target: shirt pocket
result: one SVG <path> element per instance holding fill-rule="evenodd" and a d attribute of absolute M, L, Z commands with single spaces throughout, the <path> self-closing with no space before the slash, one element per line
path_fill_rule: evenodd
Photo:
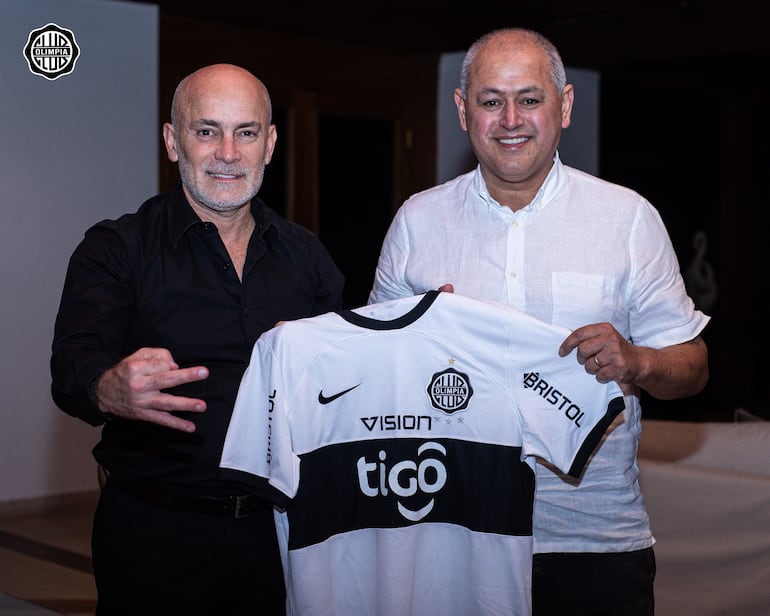
<path fill-rule="evenodd" d="M 553 301 L 552 324 L 562 326 L 572 330 L 585 325 L 601 322 L 612 322 L 613 309 L 616 302 L 617 290 L 617 284 L 614 278 L 601 275 L 569 272 L 553 272 L 552 277 L 552 293 Z"/>

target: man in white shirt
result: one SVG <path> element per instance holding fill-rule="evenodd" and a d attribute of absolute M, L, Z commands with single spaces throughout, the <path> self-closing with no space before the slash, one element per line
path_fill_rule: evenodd
<path fill-rule="evenodd" d="M 467 133 L 479 164 L 475 170 L 413 196 L 398 210 L 384 241 L 369 302 L 376 303 L 441 287 L 465 295 L 504 302 L 542 321 L 573 330 L 560 347 L 562 356 L 576 350 L 575 359 L 601 382 L 617 381 L 625 394 L 625 408 L 577 481 L 543 463 L 537 464 L 534 521 L 533 609 L 536 615 L 556 613 L 646 615 L 654 613 L 654 541 L 639 485 L 636 453 L 641 427 L 640 389 L 661 400 L 685 397 L 701 392 L 708 378 L 707 350 L 700 334 L 710 318 L 696 310 L 686 292 L 670 238 L 656 209 L 638 193 L 562 165 L 557 151 L 561 130 L 569 126 L 574 94 L 556 47 L 538 33 L 510 28 L 485 35 L 468 50 L 462 67 L 460 87 L 454 93 L 461 126 Z"/>

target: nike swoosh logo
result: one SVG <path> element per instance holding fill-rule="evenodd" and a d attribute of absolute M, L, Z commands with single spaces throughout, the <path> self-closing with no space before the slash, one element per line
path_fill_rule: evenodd
<path fill-rule="evenodd" d="M 324 405 L 329 403 L 348 393 L 360 385 L 360 383 L 350 388 L 346 389 L 328 397 L 323 395 L 323 390 L 320 391 L 318 397 L 318 402 Z"/>

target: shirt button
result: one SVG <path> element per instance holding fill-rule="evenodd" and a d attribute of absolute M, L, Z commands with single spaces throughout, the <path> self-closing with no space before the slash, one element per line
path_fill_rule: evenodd
<path fill-rule="evenodd" d="M 509 275 L 511 279 L 515 279 L 517 276 L 517 272 L 513 271 L 509 273 Z"/>
<path fill-rule="evenodd" d="M 511 226 L 514 230 L 515 229 L 519 227 L 519 225 L 518 221 L 515 220 L 511 222 Z"/>

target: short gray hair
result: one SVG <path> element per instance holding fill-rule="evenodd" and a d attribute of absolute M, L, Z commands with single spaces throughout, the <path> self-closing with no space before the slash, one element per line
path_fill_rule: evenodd
<path fill-rule="evenodd" d="M 549 59 L 551 80 L 558 91 L 562 92 L 567 83 L 566 72 L 560 55 L 554 44 L 544 36 L 537 32 L 522 28 L 505 28 L 491 31 L 477 39 L 467 51 L 462 64 L 460 78 L 460 88 L 463 98 L 466 98 L 472 65 L 479 51 L 487 44 L 499 35 L 518 34 L 528 39 L 543 51 Z"/>

